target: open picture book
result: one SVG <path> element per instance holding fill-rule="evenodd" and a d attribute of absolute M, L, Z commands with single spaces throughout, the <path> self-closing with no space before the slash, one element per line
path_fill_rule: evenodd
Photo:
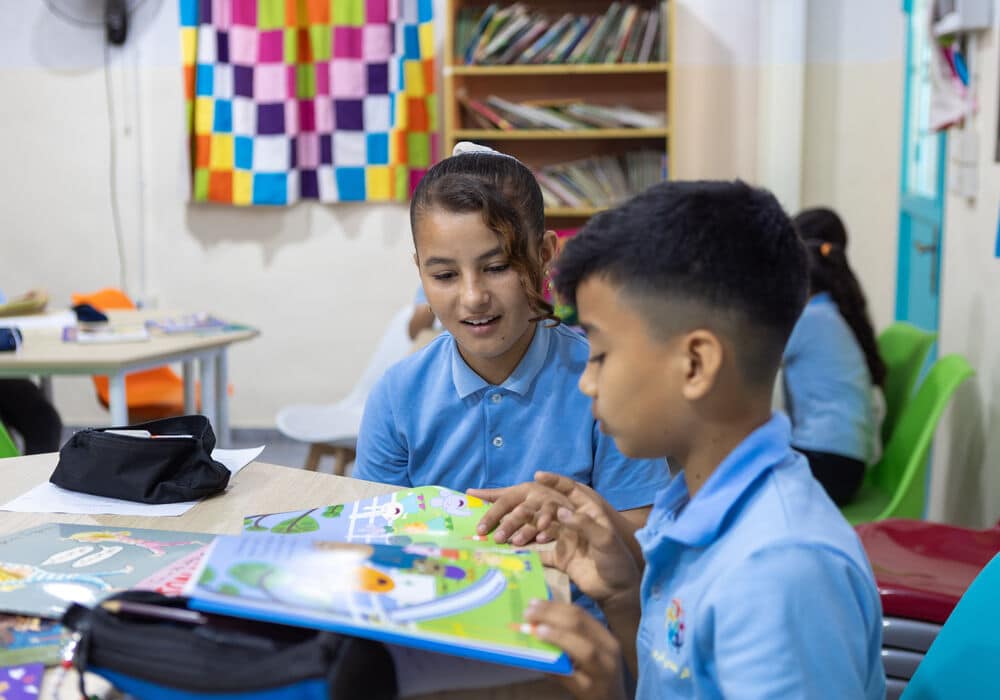
<path fill-rule="evenodd" d="M 419 487 L 345 504 L 297 512 L 245 517 L 243 536 L 218 536 L 185 590 L 193 610 L 330 630 L 409 647 L 546 672 L 570 673 L 570 662 L 560 649 L 536 639 L 523 617 L 531 600 L 550 597 L 538 552 L 498 544 L 475 535 L 475 528 L 489 504 L 441 487 Z"/>

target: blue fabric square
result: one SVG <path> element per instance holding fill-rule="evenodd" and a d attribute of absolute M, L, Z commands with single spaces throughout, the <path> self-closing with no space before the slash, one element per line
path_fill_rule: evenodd
<path fill-rule="evenodd" d="M 336 179 L 339 196 L 340 201 L 363 201 L 365 198 L 365 171 L 363 167 L 341 167 L 336 169 Z"/>
<path fill-rule="evenodd" d="M 389 149 L 388 134 L 384 133 L 369 133 L 367 136 L 367 157 L 368 163 L 375 165 L 389 164 Z"/>
<path fill-rule="evenodd" d="M 287 203 L 287 176 L 283 173 L 255 173 L 253 177 L 253 204 L 276 205 L 282 205 Z"/>
<path fill-rule="evenodd" d="M 433 5 L 432 0 L 418 0 L 418 21 L 422 23 L 433 20 Z"/>
<path fill-rule="evenodd" d="M 419 35 L 417 26 L 411 25 L 403 27 L 404 45 L 403 59 L 413 59 L 418 60 L 421 58 L 419 44 Z"/>
<path fill-rule="evenodd" d="M 210 64 L 198 64 L 196 68 L 196 77 L 195 81 L 196 87 L 196 95 L 201 96 L 212 96 L 214 89 L 214 66 Z"/>
<path fill-rule="evenodd" d="M 253 145 L 253 139 L 245 136 L 236 136 L 234 140 L 234 145 L 235 167 L 239 169 L 252 170 Z"/>
<path fill-rule="evenodd" d="M 219 100 L 215 101 L 213 131 L 217 133 L 228 133 L 232 132 L 232 103 L 228 100 Z"/>
<path fill-rule="evenodd" d="M 196 27 L 198 24 L 198 4 L 197 0 L 180 0 L 180 24 L 184 27 Z"/>

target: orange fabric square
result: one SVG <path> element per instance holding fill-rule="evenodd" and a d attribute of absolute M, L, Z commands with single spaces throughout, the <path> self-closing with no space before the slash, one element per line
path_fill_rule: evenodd
<path fill-rule="evenodd" d="M 330 21 L 330 0 L 305 0 L 307 7 L 307 16 L 310 23 L 315 24 L 319 23 L 328 24 Z"/>
<path fill-rule="evenodd" d="M 300 64 L 314 62 L 311 38 L 308 29 L 301 28 L 297 30 L 297 62 Z"/>
<path fill-rule="evenodd" d="M 398 163 L 404 163 L 408 162 L 408 145 L 406 132 L 402 130 L 395 130 L 392 134 L 394 148 L 391 156 L 392 160 Z"/>
<path fill-rule="evenodd" d="M 195 154 L 195 166 L 202 168 L 209 168 L 211 148 L 211 134 L 205 134 L 203 135 L 196 135 L 194 144 Z"/>
<path fill-rule="evenodd" d="M 186 99 L 193 100 L 195 95 L 195 65 L 185 65 L 183 69 L 184 87 Z"/>
<path fill-rule="evenodd" d="M 426 103 L 423 97 L 407 98 L 408 112 L 408 129 L 412 131 L 423 132 L 428 131 L 429 124 Z"/>
<path fill-rule="evenodd" d="M 210 173 L 208 199 L 212 201 L 231 203 L 233 198 L 232 175 L 232 171 L 214 171 Z"/>
<path fill-rule="evenodd" d="M 422 65 L 424 76 L 424 86 L 426 94 L 430 94 L 435 92 L 435 62 L 433 58 L 422 60 Z"/>

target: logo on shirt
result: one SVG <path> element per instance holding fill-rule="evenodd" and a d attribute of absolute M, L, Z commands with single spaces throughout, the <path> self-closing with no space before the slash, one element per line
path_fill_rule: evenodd
<path fill-rule="evenodd" d="M 683 645 L 685 636 L 684 610 L 679 599 L 674 598 L 667 609 L 666 616 L 667 641 L 675 652 L 679 651 Z"/>

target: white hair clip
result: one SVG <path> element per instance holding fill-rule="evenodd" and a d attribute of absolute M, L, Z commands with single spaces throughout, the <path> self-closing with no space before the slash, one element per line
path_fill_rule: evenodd
<path fill-rule="evenodd" d="M 487 146 L 466 141 L 460 141 L 453 147 L 452 155 L 454 156 L 471 153 L 480 153 L 499 156 L 517 160 L 514 156 L 497 151 Z"/>

